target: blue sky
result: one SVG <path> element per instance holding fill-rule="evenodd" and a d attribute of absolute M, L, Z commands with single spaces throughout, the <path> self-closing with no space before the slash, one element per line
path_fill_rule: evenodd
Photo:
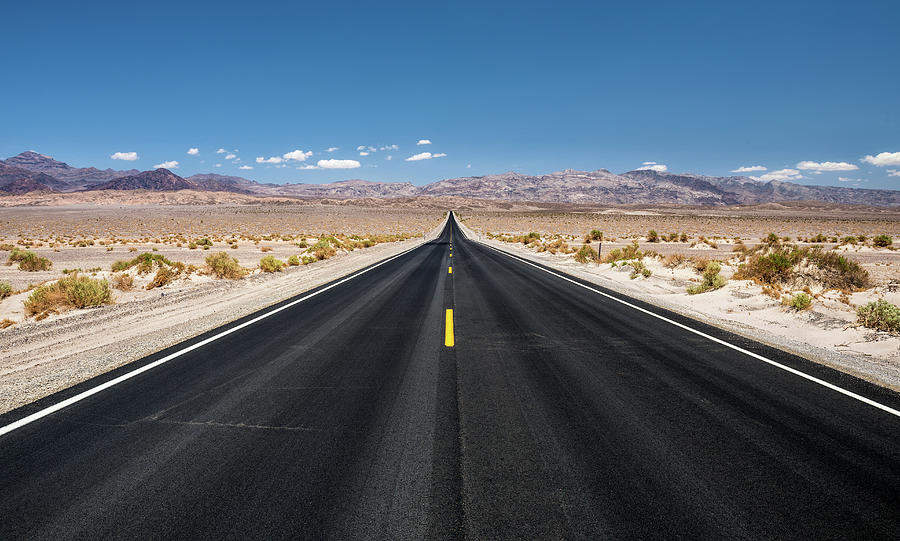
<path fill-rule="evenodd" d="M 900 2 L 479 2 L 279 3 L 128 3 L 18 2 L 5 4 L 0 46 L 0 157 L 33 149 L 78 166 L 146 169 L 177 160 L 176 173 L 217 172 L 268 182 L 322 182 L 350 178 L 426 182 L 449 177 L 516 171 L 535 174 L 570 168 L 621 171 L 664 164 L 669 171 L 724 175 L 740 167 L 766 167 L 746 174 L 809 183 L 900 189 L 900 138 Z M 116 152 L 138 154 L 134 161 L 111 159 Z M 430 159 L 406 160 L 430 152 Z"/>

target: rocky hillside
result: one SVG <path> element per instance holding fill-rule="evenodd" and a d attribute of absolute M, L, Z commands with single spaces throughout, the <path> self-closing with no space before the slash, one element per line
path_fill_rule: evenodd
<path fill-rule="evenodd" d="M 607 204 L 652 204 L 715 205 L 754 204 L 794 201 L 815 201 L 872 206 L 900 206 L 900 191 L 863 189 L 831 186 L 817 186 L 775 181 L 764 182 L 741 176 L 719 177 L 640 170 L 617 174 L 604 169 L 589 171 L 568 170 L 535 176 L 512 172 L 494 175 L 445 179 L 420 187 L 407 182 L 374 182 L 356 179 L 322 184 L 266 184 L 240 177 L 214 174 L 197 174 L 185 179 L 164 168 L 146 172 L 103 170 L 92 168 L 75 168 L 48 156 L 28 151 L 0 163 L 0 192 L 20 194 L 31 191 L 134 190 L 168 191 L 189 190 L 255 195 L 345 200 L 441 197 L 517 202 Z"/>
<path fill-rule="evenodd" d="M 135 169 L 123 171 L 119 171 L 111 169 L 101 170 L 93 167 L 83 168 L 73 167 L 66 163 L 58 161 L 49 156 L 32 151 L 27 151 L 15 156 L 4 160 L 6 164 L 51 176 L 66 184 L 59 189 L 63 191 L 72 191 L 82 189 L 90 185 L 101 183 L 124 176 L 133 175 L 141 172 Z"/>

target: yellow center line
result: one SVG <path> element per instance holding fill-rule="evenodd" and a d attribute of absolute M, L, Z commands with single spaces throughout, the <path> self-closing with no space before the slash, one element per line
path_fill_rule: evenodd
<path fill-rule="evenodd" d="M 449 266 L 448 269 L 448 274 L 452 274 L 452 266 Z"/>
<path fill-rule="evenodd" d="M 453 313 L 453 309 L 446 309 L 445 324 L 445 347 L 453 347 L 454 345 Z"/>

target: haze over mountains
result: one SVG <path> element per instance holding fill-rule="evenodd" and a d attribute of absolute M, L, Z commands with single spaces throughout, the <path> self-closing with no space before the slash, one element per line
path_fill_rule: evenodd
<path fill-rule="evenodd" d="M 214 174 L 198 174 L 183 178 L 166 169 L 117 171 L 112 169 L 76 168 L 45 155 L 29 151 L 0 162 L 0 194 L 22 194 L 32 192 L 64 192 L 110 190 L 134 190 L 167 191 L 189 190 L 238 193 L 251 195 L 349 199 L 445 196 L 512 201 L 606 204 L 666 204 L 711 205 L 755 204 L 788 201 L 822 201 L 832 203 L 877 206 L 900 206 L 900 191 L 805 185 L 779 181 L 759 181 L 743 176 L 719 177 L 640 170 L 617 174 L 601 169 L 591 172 L 570 170 L 535 176 L 511 172 L 486 176 L 445 179 L 418 187 L 408 182 L 374 182 L 356 179 L 322 184 L 264 184 L 240 177 Z"/>

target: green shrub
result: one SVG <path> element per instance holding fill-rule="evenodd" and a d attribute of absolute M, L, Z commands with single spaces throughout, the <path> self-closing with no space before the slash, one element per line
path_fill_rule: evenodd
<path fill-rule="evenodd" d="M 630 279 L 634 279 L 640 276 L 647 277 L 651 276 L 652 272 L 641 260 L 633 260 L 627 263 L 632 267 L 632 271 L 630 275 Z"/>
<path fill-rule="evenodd" d="M 193 243 L 199 246 L 213 246 L 213 242 L 208 238 L 205 237 L 197 239 L 197 240 Z"/>
<path fill-rule="evenodd" d="M 857 308 L 858 323 L 866 327 L 895 333 L 900 332 L 900 308 L 880 298 L 878 301 L 870 302 L 867 305 Z"/>
<path fill-rule="evenodd" d="M 604 260 L 609 263 L 621 260 L 639 259 L 643 258 L 643 254 L 639 249 L 638 241 L 632 241 L 632 244 L 624 248 L 616 248 L 608 253 Z"/>
<path fill-rule="evenodd" d="M 11 251 L 15 249 L 15 245 L 7 243 L 2 243 L 4 244 L 0 244 L 0 251 Z"/>
<path fill-rule="evenodd" d="M 296 266 L 300 265 L 300 260 L 298 256 L 296 255 L 292 255 L 288 258 L 287 262 L 289 266 Z"/>
<path fill-rule="evenodd" d="M 19 262 L 18 269 L 31 272 L 48 270 L 52 267 L 52 263 L 49 259 L 42 257 L 31 251 L 13 249 L 10 254 L 8 260 L 8 264 L 15 262 Z"/>
<path fill-rule="evenodd" d="M 812 302 L 812 297 L 808 294 L 804 292 L 798 292 L 791 297 L 787 303 L 790 307 L 797 311 L 803 311 L 811 308 Z"/>
<path fill-rule="evenodd" d="M 601 241 L 603 238 L 603 233 L 600 231 L 596 229 L 592 229 L 589 234 L 591 240 L 596 241 Z"/>
<path fill-rule="evenodd" d="M 685 243 L 689 242 L 689 236 L 685 233 L 681 233 L 679 240 L 681 243 Z"/>
<path fill-rule="evenodd" d="M 269 273 L 282 271 L 284 263 L 271 255 L 267 255 L 260 260 L 260 269 L 264 272 L 269 272 Z"/>
<path fill-rule="evenodd" d="M 12 288 L 10 284 L 5 282 L 0 282 L 0 300 L 12 294 Z"/>
<path fill-rule="evenodd" d="M 82 276 L 70 276 L 61 279 L 54 283 L 36 288 L 24 302 L 26 315 L 37 315 L 40 320 L 50 313 L 70 308 L 82 308 L 98 306 L 113 303 L 108 280 L 100 280 Z"/>
<path fill-rule="evenodd" d="M 873 237 L 873 245 L 877 247 L 887 247 L 892 245 L 892 237 L 885 235 L 880 235 Z"/>
<path fill-rule="evenodd" d="M 659 236 L 657 232 L 655 230 L 651 229 L 648 233 L 647 237 L 647 241 L 651 243 L 656 243 L 660 241 Z"/>
<path fill-rule="evenodd" d="M 574 257 L 575 260 L 580 263 L 599 262 L 599 256 L 595 250 L 588 245 L 583 245 L 576 253 Z"/>
<path fill-rule="evenodd" d="M 692 295 L 701 293 L 722 288 L 726 283 L 725 278 L 719 274 L 721 270 L 720 262 L 714 261 L 707 262 L 703 271 L 703 279 L 701 283 L 687 288 L 687 293 Z"/>
<path fill-rule="evenodd" d="M 205 261 L 210 273 L 218 278 L 237 279 L 241 278 L 246 275 L 246 270 L 241 267 L 237 259 L 228 255 L 225 251 L 207 255 Z"/>

